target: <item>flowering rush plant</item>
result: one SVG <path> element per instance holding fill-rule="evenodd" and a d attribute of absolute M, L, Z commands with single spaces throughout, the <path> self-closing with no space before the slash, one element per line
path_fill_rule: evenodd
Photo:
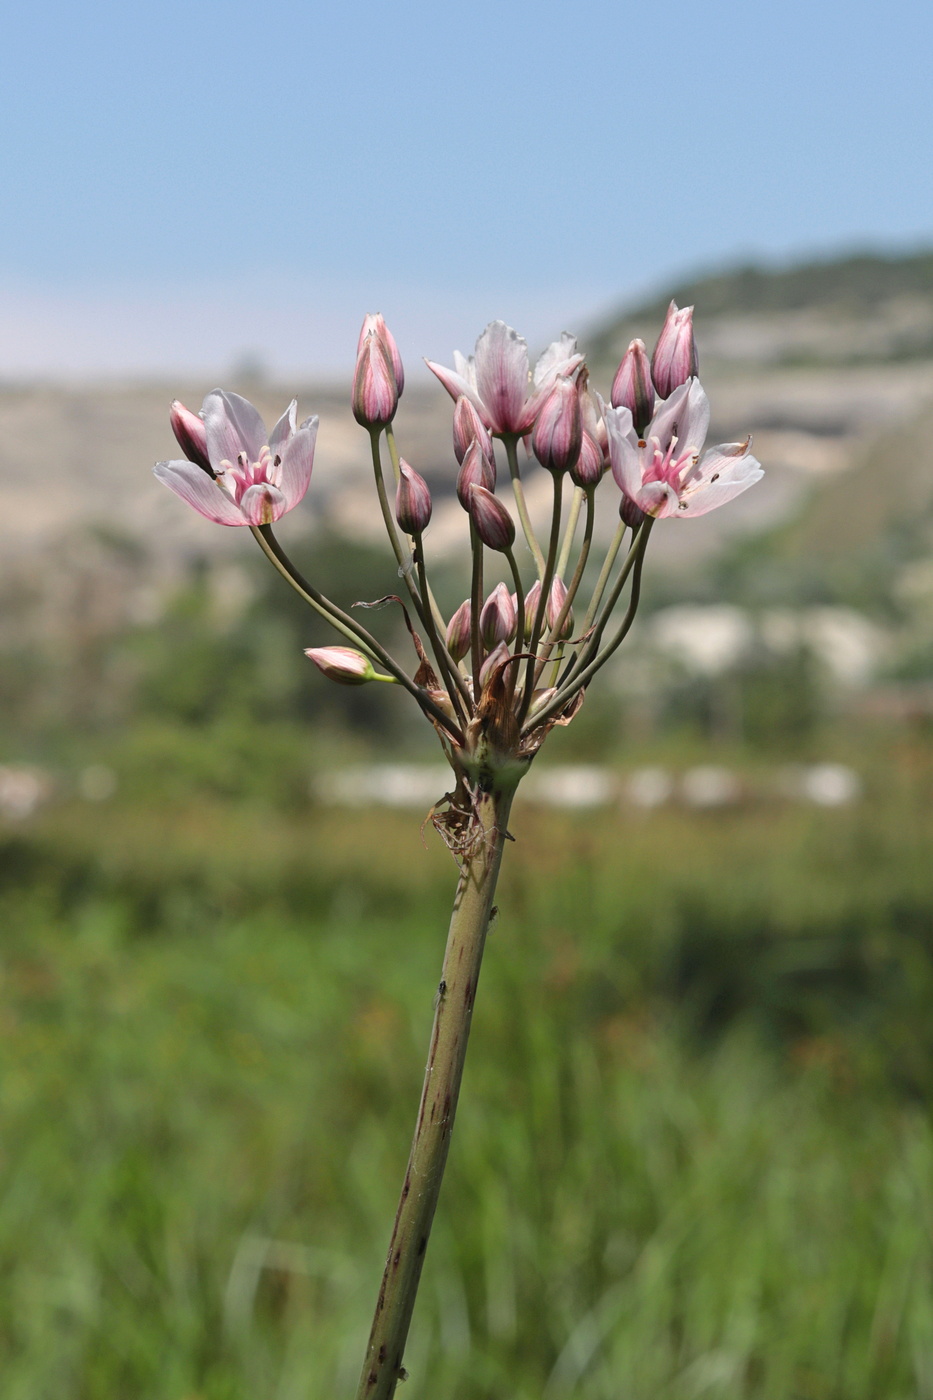
<path fill-rule="evenodd" d="M 477 984 L 514 792 L 552 728 L 572 722 L 595 675 L 621 646 L 637 614 L 646 549 L 656 519 L 697 517 L 732 500 L 763 476 L 748 440 L 703 449 L 711 413 L 699 376 L 691 310 L 672 303 L 651 358 L 641 340 L 632 341 L 613 379 L 608 403 L 591 390 L 586 365 L 573 337 L 565 334 L 530 368 L 526 342 L 500 320 L 481 333 L 471 358 L 455 353 L 453 369 L 427 362 L 453 401 L 453 448 L 458 468 L 455 485 L 472 556 L 472 590 L 449 619 L 442 614 L 432 591 L 425 542 L 433 509 L 428 484 L 398 452 L 393 426 L 405 375 L 397 346 L 381 315 L 367 315 L 361 331 L 352 393 L 353 414 L 370 435 L 375 487 L 390 545 L 410 601 L 406 613 L 414 663 L 406 668 L 357 618 L 341 610 L 300 573 L 272 532 L 274 523 L 302 500 L 310 484 L 318 419 L 298 420 L 294 401 L 269 433 L 251 403 L 221 389 L 208 394 L 198 414 L 174 402 L 170 422 L 185 459 L 158 463 L 155 475 L 203 516 L 225 526 L 247 526 L 278 573 L 340 634 L 340 644 L 309 649 L 307 655 L 324 676 L 345 686 L 383 681 L 403 686 L 434 728 L 451 770 L 451 787 L 431 811 L 432 820 L 459 864 L 459 878 L 439 985 L 421 1104 L 358 1392 L 358 1400 L 386 1400 L 404 1376 L 403 1354 L 450 1142 Z M 532 455 L 553 480 L 548 538 L 538 541 L 527 508 L 523 482 Z M 598 493 L 601 507 L 618 516 L 618 526 L 597 571 L 591 557 Z M 485 593 L 494 558 L 507 579 Z M 501 490 L 497 443 L 509 473 L 511 491 Z"/>

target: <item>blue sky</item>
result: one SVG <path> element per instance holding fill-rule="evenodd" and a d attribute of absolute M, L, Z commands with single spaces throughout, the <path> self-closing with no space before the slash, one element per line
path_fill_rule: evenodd
<path fill-rule="evenodd" d="M 538 342 L 592 321 L 599 311 L 694 269 L 749 257 L 777 259 L 853 246 L 906 247 L 933 243 L 933 128 L 929 56 L 933 47 L 933 7 L 907 0 L 878 4 L 762 3 L 503 3 L 442 4 L 186 3 L 68 5 L 53 0 L 8 11 L 0 68 L 6 100 L 0 168 L 6 215 L 0 223 L 0 374 L 220 371 L 249 355 L 282 372 L 340 370 L 351 358 L 363 312 L 380 308 L 407 342 L 407 360 L 468 348 L 486 320 L 502 315 Z"/>

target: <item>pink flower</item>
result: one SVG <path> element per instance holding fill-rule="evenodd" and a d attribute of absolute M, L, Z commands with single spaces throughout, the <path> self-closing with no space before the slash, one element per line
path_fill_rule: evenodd
<path fill-rule="evenodd" d="M 698 380 L 690 378 L 659 405 L 642 439 L 635 433 L 631 410 L 626 406 L 605 410 L 612 472 L 624 495 L 646 514 L 659 518 L 681 515 L 700 516 L 728 502 L 764 476 L 760 464 L 749 450 L 750 440 L 711 447 L 700 457 L 709 422 L 709 402 Z"/>
<path fill-rule="evenodd" d="M 432 499 L 426 481 L 403 459 L 399 459 L 399 478 L 396 495 L 396 518 L 402 530 L 413 536 L 420 534 L 426 529 L 432 514 Z"/>
<path fill-rule="evenodd" d="M 341 684 L 348 685 L 361 685 L 377 677 L 369 660 L 365 655 L 355 649 L 343 646 L 331 646 L 306 649 L 305 653 L 325 676 Z"/>
<path fill-rule="evenodd" d="M 269 435 L 256 409 L 241 396 L 216 389 L 206 396 L 199 416 L 204 426 L 204 442 L 210 471 L 193 461 L 160 461 L 153 470 L 157 478 L 209 520 L 228 526 L 272 524 L 303 499 L 310 481 L 318 420 L 315 416 L 296 426 L 296 400 L 291 403 Z M 184 410 L 189 435 L 197 417 Z M 173 428 L 179 419 L 179 405 L 173 407 Z"/>
<path fill-rule="evenodd" d="M 489 324 L 477 341 L 474 355 L 467 359 L 458 352 L 454 353 L 455 369 L 451 370 L 429 360 L 427 364 L 455 400 L 464 395 L 474 404 L 487 428 L 496 436 L 525 435 L 533 425 L 543 396 L 559 374 L 572 375 L 583 362 L 583 356 L 577 352 L 575 338 L 565 333 L 544 352 L 531 375 L 526 341 L 501 320 Z"/>
<path fill-rule="evenodd" d="M 479 624 L 481 638 L 487 650 L 492 650 L 502 642 L 508 642 L 514 637 L 517 623 L 516 605 L 505 583 L 499 583 L 487 599 L 481 611 Z"/>
<path fill-rule="evenodd" d="M 565 375 L 558 375 L 542 400 L 532 433 L 532 449 L 542 466 L 558 475 L 576 466 L 581 453 L 583 437 L 583 418 L 579 394 L 573 379 Z"/>
<path fill-rule="evenodd" d="M 650 364 L 643 341 L 635 338 L 630 344 L 615 375 L 611 390 L 611 402 L 613 407 L 626 406 L 631 410 L 636 430 L 642 432 L 650 420 L 654 409 L 655 391 Z"/>
<path fill-rule="evenodd" d="M 391 355 L 386 341 L 374 329 L 361 338 L 356 365 L 351 402 L 354 415 L 361 425 L 369 428 L 386 426 L 394 417 L 399 403 L 399 393 Z"/>
<path fill-rule="evenodd" d="M 405 381 L 403 363 L 395 340 L 388 328 L 381 313 L 368 313 L 364 319 L 358 342 L 358 357 L 368 335 L 374 334 L 382 341 L 392 365 L 398 396 L 402 394 Z"/>

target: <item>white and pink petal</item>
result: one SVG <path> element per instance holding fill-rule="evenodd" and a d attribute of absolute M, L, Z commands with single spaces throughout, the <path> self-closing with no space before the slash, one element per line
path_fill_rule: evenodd
<path fill-rule="evenodd" d="M 290 510 L 302 500 L 308 489 L 311 477 L 315 444 L 318 426 L 318 418 L 311 419 L 308 425 L 296 430 L 284 447 L 278 472 L 278 485 L 286 502 L 286 509 Z"/>
<path fill-rule="evenodd" d="M 187 461 L 161 461 L 153 468 L 154 476 L 206 518 L 216 523 L 231 526 L 240 526 L 246 523 L 240 510 L 224 489 L 197 465 Z"/>

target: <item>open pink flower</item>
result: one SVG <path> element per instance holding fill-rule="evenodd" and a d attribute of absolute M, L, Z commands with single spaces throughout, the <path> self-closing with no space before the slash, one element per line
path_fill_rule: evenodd
<path fill-rule="evenodd" d="M 296 427 L 296 400 L 292 402 L 269 434 L 255 408 L 241 396 L 216 389 L 206 396 L 201 410 L 209 471 L 194 461 L 162 461 L 153 468 L 157 478 L 209 520 L 230 526 L 271 524 L 301 501 L 310 483 L 318 418 L 312 416 Z"/>
<path fill-rule="evenodd" d="M 467 359 L 458 351 L 454 353 L 455 368 L 451 370 L 431 361 L 425 361 L 455 401 L 463 395 L 474 404 L 487 428 L 496 436 L 524 435 L 531 429 L 544 396 L 559 374 L 572 376 L 583 362 L 583 356 L 577 352 L 575 338 L 565 333 L 542 354 L 531 375 L 526 341 L 502 321 L 494 321 L 488 325 L 477 341 L 474 355 Z"/>
<path fill-rule="evenodd" d="M 626 406 L 605 409 L 611 465 L 615 479 L 626 497 L 647 514 L 659 518 L 670 516 L 700 516 L 728 502 L 764 476 L 762 467 L 749 450 L 750 440 L 711 447 L 700 456 L 710 419 L 708 398 L 697 379 L 689 379 L 659 405 L 642 438 L 635 432 L 631 410 Z"/>

